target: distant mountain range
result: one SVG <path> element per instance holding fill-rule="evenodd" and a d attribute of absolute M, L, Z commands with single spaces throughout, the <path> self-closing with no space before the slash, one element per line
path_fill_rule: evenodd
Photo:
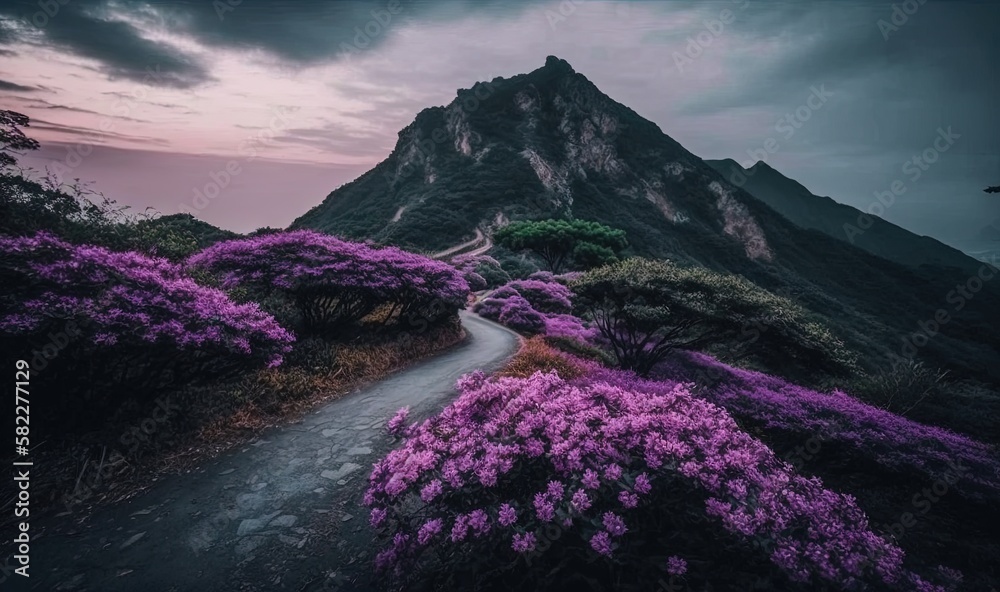
<path fill-rule="evenodd" d="M 292 228 L 313 228 L 357 239 L 371 239 L 432 253 L 465 242 L 507 220 L 566 216 L 595 220 L 627 231 L 631 254 L 672 259 L 742 275 L 767 288 L 792 296 L 840 330 L 840 334 L 864 352 L 873 352 L 869 364 L 880 365 L 883 354 L 902 351 L 904 340 L 946 303 L 947 296 L 982 265 L 936 240 L 916 235 L 880 219 L 849 243 L 842 224 L 857 220 L 858 210 L 818 196 L 764 164 L 755 165 L 741 188 L 731 181 L 733 161 L 705 162 L 629 108 L 611 99 L 563 60 L 550 56 L 542 68 L 506 79 L 501 77 L 460 90 L 450 105 L 425 109 L 400 134 L 393 153 L 371 170 L 329 194 L 324 201 L 293 222 Z M 1000 335 L 988 328 L 1000 325 L 1000 288 L 989 284 L 920 350 L 922 359 L 977 376 L 1000 373 Z"/>
<path fill-rule="evenodd" d="M 739 184 L 747 191 L 802 228 L 817 230 L 832 237 L 849 242 L 875 255 L 912 267 L 927 265 L 958 268 L 967 273 L 975 273 L 981 263 L 958 250 L 930 237 L 917 235 L 877 216 L 871 216 L 854 207 L 839 203 L 828 197 L 815 195 L 799 183 L 785 176 L 764 162 L 759 162 L 749 169 L 744 169 L 732 159 L 705 161 L 734 184 Z"/>

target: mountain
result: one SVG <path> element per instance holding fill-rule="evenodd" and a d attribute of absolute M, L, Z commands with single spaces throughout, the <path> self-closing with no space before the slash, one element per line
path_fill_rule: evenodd
<path fill-rule="evenodd" d="M 498 221 L 559 216 L 595 220 L 625 230 L 632 254 L 668 258 L 742 275 L 768 289 L 793 297 L 828 322 L 875 367 L 884 365 L 890 352 L 901 353 L 925 319 L 931 318 L 969 274 L 958 267 L 933 262 L 914 267 L 891 261 L 821 231 L 800 227 L 680 145 L 657 126 L 606 95 L 563 60 L 550 56 L 542 68 L 506 79 L 500 77 L 460 90 L 449 105 L 425 109 L 400 133 L 393 153 L 367 173 L 332 192 L 323 202 L 293 222 L 292 228 L 307 228 L 434 252 L 472 239 Z M 988 328 L 1000 325 L 1000 289 L 987 283 L 970 304 L 954 314 L 919 347 L 920 358 L 963 374 L 1000 379 L 1000 335 Z"/>
<path fill-rule="evenodd" d="M 973 275 L 982 264 L 960 251 L 932 238 L 915 234 L 876 216 L 867 216 L 864 212 L 848 205 L 841 204 L 828 197 L 814 195 L 799 183 L 785 176 L 764 162 L 758 162 L 749 169 L 745 169 L 731 159 L 704 161 L 725 177 L 762 201 L 800 227 L 817 230 L 835 238 L 849 242 L 873 254 L 910 267 L 918 267 L 926 264 L 943 267 L 954 267 Z M 859 223 L 860 218 L 867 224 L 871 219 L 871 225 L 864 229 Z"/>

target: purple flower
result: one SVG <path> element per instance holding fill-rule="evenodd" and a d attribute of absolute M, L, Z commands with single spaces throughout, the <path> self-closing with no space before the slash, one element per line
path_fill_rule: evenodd
<path fill-rule="evenodd" d="M 575 512 L 581 513 L 590 508 L 592 503 L 584 489 L 578 489 L 573 495 L 571 499 L 571 506 Z"/>
<path fill-rule="evenodd" d="M 547 495 L 543 493 L 537 493 L 534 499 L 534 505 L 538 519 L 543 522 L 549 522 L 553 520 L 555 512 L 553 504 Z"/>
<path fill-rule="evenodd" d="M 422 488 L 420 494 L 422 501 L 429 503 L 433 501 L 438 496 L 443 492 L 443 487 L 441 481 L 437 479 L 434 479 Z"/>
<path fill-rule="evenodd" d="M 651 485 L 649 477 L 647 473 L 642 473 L 636 476 L 634 487 L 635 492 L 641 495 L 645 495 L 651 491 Z"/>
<path fill-rule="evenodd" d="M 517 517 L 515 509 L 510 505 L 505 503 L 501 505 L 497 522 L 503 526 L 509 526 L 517 521 Z"/>
<path fill-rule="evenodd" d="M 637 507 L 639 500 L 637 495 L 633 493 L 626 491 L 621 491 L 618 496 L 619 501 L 625 508 L 630 509 Z"/>
<path fill-rule="evenodd" d="M 468 514 L 467 522 L 470 527 L 476 531 L 477 536 L 480 536 L 489 532 L 490 528 L 489 519 L 487 513 L 481 509 L 476 509 Z"/>
<path fill-rule="evenodd" d="M 603 516 L 603 524 L 606 530 L 612 535 L 618 537 L 624 535 L 628 530 L 622 518 L 613 512 L 606 512 Z"/>
<path fill-rule="evenodd" d="M 420 545 L 425 545 L 436 535 L 441 532 L 443 525 L 442 519 L 432 519 L 421 526 L 418 532 L 417 540 Z"/>
<path fill-rule="evenodd" d="M 405 428 L 409 412 L 409 407 L 407 406 L 398 410 L 392 418 L 387 423 L 386 427 L 389 434 L 396 436 L 401 436 Z"/>
<path fill-rule="evenodd" d="M 584 473 L 582 480 L 584 486 L 589 489 L 598 489 L 600 486 L 600 480 L 598 474 L 594 471 L 590 469 L 586 469 Z"/>
<path fill-rule="evenodd" d="M 371 512 L 370 519 L 370 523 L 372 527 L 379 527 L 384 521 L 387 515 L 387 511 L 382 508 L 373 508 Z"/>
<path fill-rule="evenodd" d="M 455 520 L 451 533 L 451 538 L 452 542 L 460 542 L 464 540 L 468 533 L 468 521 L 466 515 L 458 515 Z"/>
<path fill-rule="evenodd" d="M 591 547 L 598 553 L 610 557 L 612 554 L 612 543 L 608 533 L 604 531 L 599 531 L 591 538 L 590 543 Z"/>
<path fill-rule="evenodd" d="M 536 538 L 533 532 L 527 532 L 522 534 L 518 533 L 515 533 L 512 540 L 512 549 L 517 552 L 524 553 L 529 552 L 534 550 L 536 545 Z"/>
<path fill-rule="evenodd" d="M 667 571 L 670 575 L 677 576 L 683 576 L 687 571 L 687 562 L 683 559 L 677 556 L 672 556 L 667 559 Z"/>

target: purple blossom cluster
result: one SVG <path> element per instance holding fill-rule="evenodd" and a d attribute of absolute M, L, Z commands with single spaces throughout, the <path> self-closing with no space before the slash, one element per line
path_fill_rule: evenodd
<path fill-rule="evenodd" d="M 255 304 L 235 304 L 223 291 L 199 285 L 184 273 L 183 268 L 163 259 L 132 252 L 114 252 L 98 246 L 69 244 L 47 233 L 39 233 L 32 237 L 0 237 L 0 268 L 11 283 L 0 316 L 0 331 L 21 336 L 45 333 L 54 322 L 85 321 L 90 341 L 100 347 L 140 348 L 167 345 L 175 350 L 264 360 L 272 367 L 280 364 L 295 338 Z"/>
<path fill-rule="evenodd" d="M 358 321 L 382 306 L 391 305 L 397 318 L 419 314 L 427 317 L 428 310 L 435 307 L 452 312 L 464 307 L 469 290 L 467 282 L 455 268 L 445 263 L 393 247 L 378 248 L 369 244 L 345 241 L 330 235 L 307 230 L 276 233 L 218 243 L 189 258 L 188 266 L 218 274 L 224 287 L 249 286 L 264 292 L 283 291 L 293 295 L 310 325 L 331 325 Z"/>
<path fill-rule="evenodd" d="M 794 581 L 856 589 L 868 584 L 897 590 L 941 590 L 903 567 L 903 551 L 873 532 L 853 498 L 825 489 L 819 479 L 800 476 L 761 442 L 741 430 L 725 410 L 691 394 L 685 385 L 643 381 L 623 372 L 600 373 L 593 364 L 593 375 L 567 382 L 554 373 L 536 373 L 529 378 L 488 378 L 479 371 L 459 380 L 460 397 L 442 412 L 414 427 L 402 445 L 374 465 L 365 499 L 387 542 L 375 561 L 379 569 L 390 569 L 418 563 L 426 551 L 456 545 L 470 538 L 489 537 L 521 554 L 535 550 L 537 530 L 555 519 L 583 539 L 597 555 L 612 556 L 630 532 L 629 516 L 634 507 L 651 502 L 659 490 L 679 481 L 702 492 L 699 504 L 737 539 L 767 541 L 772 561 Z M 673 557 L 667 566 L 671 573 L 685 573 L 687 565 Z M 504 486 L 517 479 L 517 488 Z"/>
<path fill-rule="evenodd" d="M 569 314 L 572 310 L 572 292 L 565 285 L 556 282 L 551 272 L 536 272 L 532 277 L 537 279 L 517 280 L 508 283 L 495 290 L 486 298 L 475 305 L 473 311 L 480 315 L 516 330 L 531 334 L 542 333 L 548 336 L 570 338 L 587 344 L 599 339 L 599 332 L 577 317 Z"/>

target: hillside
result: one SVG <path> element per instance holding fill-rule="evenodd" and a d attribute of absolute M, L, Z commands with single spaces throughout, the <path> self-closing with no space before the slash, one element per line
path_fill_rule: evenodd
<path fill-rule="evenodd" d="M 550 56 L 545 66 L 530 73 L 478 83 L 460 91 L 450 105 L 425 109 L 400 133 L 394 151 L 376 167 L 336 191 L 293 223 L 292 228 L 311 228 L 355 238 L 371 239 L 432 252 L 472 239 L 477 228 L 487 229 L 498 216 L 513 220 L 562 216 L 594 220 L 626 230 L 632 254 L 673 259 L 745 276 L 764 287 L 792 297 L 829 322 L 875 367 L 886 365 L 889 353 L 901 354 L 906 338 L 943 306 L 955 314 L 919 349 L 921 359 L 975 377 L 1000 379 L 1000 336 L 986 328 L 1000 324 L 1000 293 L 989 283 L 959 310 L 952 310 L 945 298 L 971 277 L 967 269 L 928 264 L 916 268 L 890 261 L 817 230 L 801 228 L 674 141 L 656 125 L 606 95 L 563 60 Z"/>
<path fill-rule="evenodd" d="M 759 162 L 749 169 L 745 169 L 731 159 L 704 161 L 732 182 L 740 184 L 745 190 L 802 228 L 817 230 L 832 237 L 849 242 L 873 254 L 910 267 L 918 267 L 926 264 L 944 267 L 954 267 L 970 274 L 975 274 L 981 263 L 958 250 L 930 237 L 917 235 L 877 216 L 870 216 L 872 224 L 864 230 L 859 225 L 859 218 L 868 215 L 852 206 L 838 203 L 829 197 L 815 195 L 799 183 L 785 176 L 764 162 Z"/>

